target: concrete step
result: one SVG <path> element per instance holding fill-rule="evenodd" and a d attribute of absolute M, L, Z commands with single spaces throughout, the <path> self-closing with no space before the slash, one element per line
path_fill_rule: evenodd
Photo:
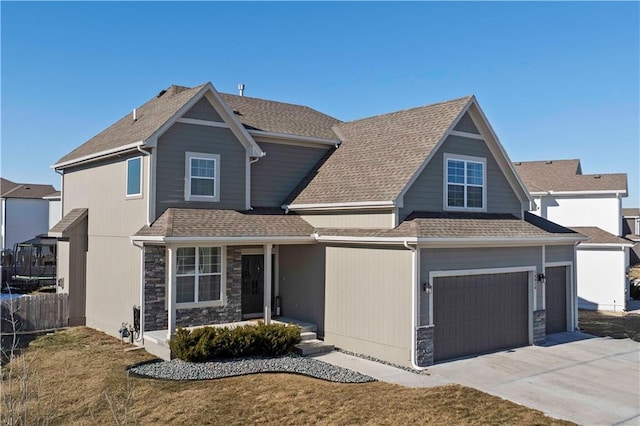
<path fill-rule="evenodd" d="M 324 353 L 330 352 L 334 350 L 334 345 L 327 344 L 322 341 L 317 339 L 303 341 L 296 346 L 296 353 L 303 356 L 309 356 Z"/>
<path fill-rule="evenodd" d="M 313 332 L 302 332 L 300 333 L 301 341 L 317 340 L 317 333 Z"/>

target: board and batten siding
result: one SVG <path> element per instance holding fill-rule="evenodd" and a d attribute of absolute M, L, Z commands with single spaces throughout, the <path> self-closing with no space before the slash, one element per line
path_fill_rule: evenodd
<path fill-rule="evenodd" d="M 574 245 L 561 245 L 557 246 L 545 246 L 545 262 L 574 262 Z"/>
<path fill-rule="evenodd" d="M 429 273 L 433 271 L 464 270 L 487 269 L 535 266 L 537 273 L 542 272 L 542 247 L 531 246 L 533 247 L 502 247 L 490 248 L 486 247 L 451 249 L 430 249 L 426 248 L 420 249 L 420 283 L 429 282 Z M 429 325 L 429 294 L 420 290 L 419 325 Z M 537 306 L 542 306 L 542 291 L 535 292 L 537 299 Z"/>
<path fill-rule="evenodd" d="M 279 245 L 279 269 L 278 273 L 279 285 L 279 293 L 281 304 L 281 314 L 286 317 L 301 320 L 318 325 L 318 335 L 324 336 L 325 290 L 325 246 L 320 244 L 312 245 Z"/>
<path fill-rule="evenodd" d="M 412 253 L 404 248 L 378 248 L 327 246 L 326 251 L 325 341 L 338 347 L 351 351 L 406 366 L 410 366 L 410 351 L 412 334 L 411 325 Z"/>
<path fill-rule="evenodd" d="M 251 207 L 280 207 L 289 195 L 328 151 L 329 147 L 319 148 L 273 143 L 260 142 L 259 146 L 267 155 L 251 165 Z"/>
<path fill-rule="evenodd" d="M 454 136 L 449 136 L 436 152 L 433 157 L 404 196 L 403 207 L 400 211 L 400 220 L 404 220 L 412 211 L 433 211 L 438 212 L 444 210 L 444 200 L 443 196 L 444 184 L 444 168 L 443 157 L 444 153 L 486 158 L 486 180 L 485 189 L 487 193 L 487 199 L 486 213 L 510 213 L 517 217 L 521 216 L 521 203 L 502 172 L 485 142 L 481 140 Z"/>
<path fill-rule="evenodd" d="M 180 123 L 175 123 L 165 134 L 159 138 L 156 156 L 156 217 L 160 216 L 167 208 L 199 208 L 245 210 L 246 206 L 245 199 L 246 195 L 245 184 L 246 150 L 229 129 Z M 220 155 L 220 202 L 185 201 L 185 186 L 186 172 L 185 168 L 186 152 L 216 154 Z"/>
<path fill-rule="evenodd" d="M 352 211 L 348 213 L 342 212 L 338 213 L 306 214 L 301 214 L 302 218 L 316 228 L 392 228 L 395 226 L 393 213 L 391 211 L 383 212 L 361 212 L 353 213 Z"/>
<path fill-rule="evenodd" d="M 196 119 L 209 121 L 220 122 L 225 122 L 207 99 L 203 97 L 188 111 L 182 116 L 185 118 Z"/>
<path fill-rule="evenodd" d="M 480 133 L 468 112 L 466 112 L 456 125 L 453 130 L 470 133 L 479 134 Z"/>
<path fill-rule="evenodd" d="M 63 206 L 65 214 L 75 208 L 88 208 L 88 215 L 86 265 L 86 325 L 116 337 L 122 322 L 133 323 L 132 306 L 140 304 L 140 249 L 131 244 L 129 237 L 146 224 L 147 207 L 146 202 L 146 173 L 148 166 L 148 157 L 143 156 L 142 167 L 143 184 L 141 197 L 126 199 L 126 159 L 141 156 L 137 153 L 65 171 L 64 178 L 64 199 Z M 82 273 L 81 266 L 70 263 L 69 280 L 74 273 Z M 76 301 L 71 301 L 70 314 Z M 79 299 L 78 306 L 83 303 Z"/>

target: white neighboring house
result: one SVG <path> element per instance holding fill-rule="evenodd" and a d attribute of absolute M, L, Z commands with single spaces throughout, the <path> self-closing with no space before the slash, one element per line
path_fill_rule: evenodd
<path fill-rule="evenodd" d="M 48 225 L 48 229 L 53 228 L 62 218 L 62 212 L 61 191 L 56 191 L 42 198 L 48 201 L 49 219 Z"/>
<path fill-rule="evenodd" d="M 578 308 L 591 310 L 624 311 L 629 298 L 629 281 L 627 276 L 629 261 L 629 250 L 635 243 L 623 237 L 621 197 L 627 197 L 627 174 L 583 174 L 579 159 L 567 160 L 520 162 L 513 163 L 529 191 L 536 204 L 536 209 L 533 213 L 590 237 L 589 241 L 580 243 L 576 248 L 578 300 Z"/>

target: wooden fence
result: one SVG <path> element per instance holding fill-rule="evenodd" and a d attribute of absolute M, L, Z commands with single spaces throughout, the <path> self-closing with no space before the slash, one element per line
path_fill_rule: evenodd
<path fill-rule="evenodd" d="M 68 294 L 62 293 L 57 294 L 49 294 L 27 295 L 7 300 L 0 301 L 0 331 L 4 334 L 16 332 L 20 334 L 28 332 L 48 330 L 62 328 L 68 326 L 69 309 Z"/>

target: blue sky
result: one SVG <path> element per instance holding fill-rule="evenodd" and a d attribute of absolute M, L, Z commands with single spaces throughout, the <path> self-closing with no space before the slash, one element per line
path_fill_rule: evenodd
<path fill-rule="evenodd" d="M 245 95 L 308 105 L 344 121 L 475 94 L 512 161 L 580 158 L 585 173 L 628 173 L 629 195 L 622 205 L 639 206 L 640 3 L 585 2 L 409 3 L 165 3 L 1 2 L 1 138 L 1 175 L 10 180 L 59 184 L 59 178 L 50 168 L 59 158 L 171 84 L 196 85 L 210 80 L 219 91 L 235 93 L 238 82 L 246 85 Z"/>

